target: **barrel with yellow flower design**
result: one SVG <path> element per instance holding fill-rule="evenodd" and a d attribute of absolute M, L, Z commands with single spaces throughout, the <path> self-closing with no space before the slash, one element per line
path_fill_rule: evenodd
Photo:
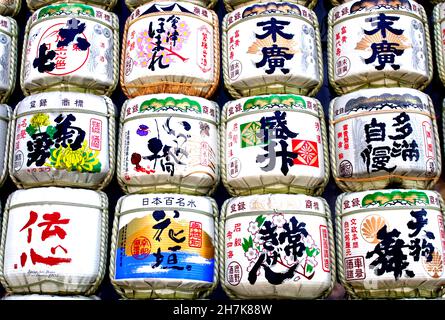
<path fill-rule="evenodd" d="M 27 97 L 19 103 L 15 110 L 14 119 L 10 129 L 10 153 L 9 170 L 12 180 L 20 187 L 49 186 L 71 186 L 96 189 L 100 189 L 106 186 L 113 176 L 114 170 L 114 160 L 115 108 L 112 102 L 108 97 L 89 94 L 64 92 L 48 92 Z"/>

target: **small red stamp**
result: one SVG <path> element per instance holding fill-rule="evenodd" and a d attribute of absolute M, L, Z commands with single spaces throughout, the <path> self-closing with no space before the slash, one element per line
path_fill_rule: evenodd
<path fill-rule="evenodd" d="M 131 247 L 131 251 L 133 258 L 134 258 L 138 260 L 142 260 L 148 257 L 151 251 L 151 244 L 148 238 L 147 238 L 143 236 L 140 236 L 133 240 Z"/>

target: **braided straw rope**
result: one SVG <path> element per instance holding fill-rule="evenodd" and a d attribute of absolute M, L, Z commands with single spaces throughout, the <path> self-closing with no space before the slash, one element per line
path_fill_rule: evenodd
<path fill-rule="evenodd" d="M 5 275 L 4 265 L 5 251 L 6 242 L 7 230 L 9 215 L 9 211 L 11 200 L 12 197 L 14 193 L 13 193 L 8 196 L 3 214 L 1 223 L 0 242 L 0 282 L 1 284 L 5 289 L 7 293 L 12 293 L 12 289 L 11 288 L 6 280 Z"/>
<path fill-rule="evenodd" d="M 4 134 L 5 138 L 5 145 L 3 163 L 3 168 L 1 173 L 0 174 L 0 186 L 2 186 L 3 185 L 8 174 L 8 168 L 9 150 L 10 138 L 8 135 L 10 131 L 10 127 L 12 126 L 12 108 L 7 105 L 2 105 L 1 107 L 5 108 L 6 109 L 7 117 L 7 127 L 6 132 L 0 134 Z M 0 121 L 4 121 L 6 120 L 0 119 Z"/>
<path fill-rule="evenodd" d="M 101 229 L 100 254 L 98 270 L 98 274 L 94 282 L 90 283 L 75 283 L 66 281 L 68 277 L 65 277 L 65 280 L 61 280 L 46 278 L 30 283 L 29 284 L 28 279 L 24 278 L 26 283 L 22 285 L 10 285 L 7 281 L 5 277 L 4 261 L 9 215 L 11 207 L 11 202 L 15 192 L 9 195 L 6 204 L 2 224 L 2 228 L 0 244 L 0 282 L 7 292 L 8 293 L 31 293 L 64 295 L 79 294 L 91 295 L 96 291 L 104 277 L 105 271 L 106 252 L 108 233 L 108 200 L 106 196 L 103 192 L 89 191 L 92 192 L 99 193 L 101 200 Z M 70 285 L 71 286 L 80 286 L 76 289 L 71 289 L 63 291 L 43 291 L 41 286 L 38 292 L 30 287 L 44 284 L 46 283 L 52 283 L 58 286 Z M 70 188 L 60 188 L 67 191 Z M 46 204 L 44 202 L 34 204 Z M 74 205 L 72 204 L 62 204 L 65 205 Z"/>
<path fill-rule="evenodd" d="M 124 143 L 123 129 L 123 125 L 126 114 L 126 110 L 129 102 L 129 100 L 126 100 L 122 106 L 121 108 L 119 124 L 118 142 L 117 153 L 117 165 L 116 173 L 117 181 L 123 192 L 128 193 L 129 193 L 128 189 L 121 175 L 123 163 L 122 163 L 123 141 Z M 118 212 L 117 208 L 115 212 Z"/>
<path fill-rule="evenodd" d="M 119 21 L 117 15 L 112 12 L 108 12 L 111 17 L 111 28 L 113 36 L 113 74 L 112 85 L 108 87 L 93 87 L 96 83 L 96 79 L 90 79 L 89 85 L 87 85 L 76 83 L 70 83 L 70 79 L 65 78 L 65 76 L 58 77 L 58 82 L 48 84 L 40 83 L 39 86 L 32 89 L 27 89 L 25 82 L 25 65 L 27 56 L 25 53 L 27 49 L 28 40 L 31 27 L 34 23 L 31 15 L 29 18 L 26 25 L 24 39 L 23 52 L 21 60 L 20 80 L 20 84 L 23 94 L 26 96 L 30 95 L 34 93 L 39 93 L 53 91 L 67 91 L 85 93 L 89 93 L 97 95 L 103 95 L 110 96 L 115 89 L 118 83 L 119 63 Z M 94 18 L 87 16 L 82 16 L 81 19 L 97 22 Z M 60 16 L 47 18 L 50 19 L 56 19 Z M 73 16 L 75 15 L 68 15 L 65 17 Z"/>
<path fill-rule="evenodd" d="M 328 57 L 328 74 L 329 82 L 335 92 L 339 95 L 345 94 L 350 92 L 368 88 L 395 87 L 406 87 L 420 90 L 424 90 L 430 83 L 433 77 L 433 70 L 432 51 L 428 21 L 425 11 L 421 4 L 416 3 L 420 10 L 420 18 L 413 14 L 409 14 L 403 11 L 397 10 L 391 10 L 395 13 L 398 13 L 402 15 L 407 15 L 412 18 L 419 19 L 422 23 L 425 35 L 426 48 L 428 61 L 427 64 L 427 78 L 423 83 L 415 82 L 411 80 L 404 80 L 399 77 L 401 76 L 392 76 L 381 72 L 380 71 L 378 76 L 366 83 L 360 80 L 343 85 L 339 85 L 335 80 L 334 45 L 333 37 L 334 19 L 334 10 L 338 10 L 338 7 L 334 7 L 329 11 L 328 20 L 328 41 L 327 45 Z M 350 6 L 350 2 L 340 5 L 344 7 Z M 355 18 L 354 16 L 342 19 L 342 21 Z M 362 75 L 367 79 L 370 73 L 367 73 Z M 378 82 L 383 81 L 383 83 Z"/>
<path fill-rule="evenodd" d="M 318 118 L 320 122 L 323 149 L 324 171 L 323 179 L 317 186 L 311 187 L 299 185 L 285 185 L 279 189 L 274 187 L 278 184 L 275 182 L 268 184 L 263 183 L 260 187 L 253 187 L 246 189 L 238 189 L 231 186 L 228 181 L 227 164 L 227 128 L 228 118 L 227 111 L 230 105 L 239 102 L 237 101 L 230 101 L 225 104 L 222 109 L 220 132 L 220 136 L 221 154 L 220 158 L 221 168 L 221 179 L 224 186 L 231 196 L 243 196 L 256 194 L 273 193 L 283 193 L 287 194 L 292 193 L 300 193 L 318 196 L 322 194 L 326 186 L 329 181 L 330 173 L 328 142 L 327 132 L 323 108 L 320 102 L 314 98 L 310 98 L 316 102 L 317 108 Z"/>
<path fill-rule="evenodd" d="M 216 180 L 214 183 L 213 187 L 208 191 L 208 195 L 213 195 L 216 191 L 221 181 L 221 160 L 220 162 L 221 156 L 221 141 L 220 137 L 217 136 L 217 141 L 216 158 L 215 156 L 216 162 L 216 166 L 215 170 Z M 221 130 L 220 127 L 222 126 L 221 121 L 221 113 L 219 105 L 215 102 L 216 122 L 216 135 L 220 134 Z"/>
<path fill-rule="evenodd" d="M 185 83 L 177 81 L 163 81 L 155 82 L 148 79 L 141 80 L 137 79 L 141 84 L 127 83 L 125 81 L 125 57 L 127 49 L 127 41 L 128 31 L 133 21 L 128 18 L 125 25 L 123 39 L 123 44 L 121 54 L 120 79 L 121 87 L 125 95 L 129 98 L 133 98 L 137 96 L 159 93 L 175 93 L 202 97 L 208 99 L 212 97 L 219 85 L 220 71 L 220 53 L 219 22 L 218 17 L 214 11 L 208 10 L 212 16 L 213 38 L 214 47 L 213 54 L 213 79 L 209 82 L 193 82 Z M 137 20 L 144 19 L 144 15 L 137 18 Z M 132 91 L 128 90 L 135 87 L 138 90 Z"/>
<path fill-rule="evenodd" d="M 115 141 L 116 131 L 115 125 L 116 117 L 116 108 L 112 100 L 108 97 L 104 96 L 104 100 L 107 106 L 108 130 L 109 154 L 109 171 L 103 181 L 98 185 L 98 189 L 101 190 L 109 184 L 113 177 L 115 172 L 116 162 L 115 156 L 116 146 L 116 139 Z"/>
<path fill-rule="evenodd" d="M 443 220 L 445 223 L 445 203 L 443 198 L 439 192 L 436 192 L 437 195 L 440 203 L 440 209 L 442 218 L 442 222 Z M 438 294 L 440 296 L 444 296 L 445 294 L 445 285 L 443 285 L 439 291 Z M 444 232 L 445 230 L 439 230 L 441 233 L 441 231 Z M 445 248 L 442 248 L 443 251 Z M 1 267 L 0 270 L 1 272 Z M 1 255 L 1 251 L 0 253 Z"/>
<path fill-rule="evenodd" d="M 431 119 L 433 130 L 434 138 L 436 154 L 436 171 L 434 176 L 432 180 L 426 182 L 425 184 L 425 188 L 428 189 L 433 189 L 436 184 L 440 178 L 441 174 L 442 165 L 441 146 L 440 138 L 438 128 L 434 106 L 434 104 L 430 96 L 426 94 L 427 98 L 429 102 L 429 108 L 431 115 L 432 121 Z"/>
<path fill-rule="evenodd" d="M 9 83 L 8 88 L 1 97 L 0 102 L 1 104 L 7 101 L 14 90 L 16 81 L 17 62 L 18 50 L 18 29 L 17 22 L 13 18 L 9 17 L 2 17 L 8 20 L 11 26 L 11 31 L 10 56 L 11 58 L 9 64 L 9 72 L 8 79 Z"/>
<path fill-rule="evenodd" d="M 323 147 L 324 163 L 324 179 L 320 185 L 316 188 L 315 188 L 313 194 L 320 197 L 329 181 L 330 176 L 330 172 L 329 149 L 328 151 L 329 145 L 329 141 L 327 135 L 327 131 L 324 112 L 323 107 L 319 101 L 316 99 L 318 110 L 318 115 L 321 126 L 321 131 Z"/>
<path fill-rule="evenodd" d="M 209 296 L 218 284 L 219 278 L 219 273 L 220 255 L 218 238 L 218 227 L 219 223 L 218 216 L 218 207 L 216 201 L 209 197 L 201 197 L 206 199 L 211 203 L 213 220 L 214 222 L 214 269 L 213 282 L 211 286 L 207 288 L 199 288 L 192 291 L 175 291 L 174 293 L 165 295 L 166 294 L 160 295 L 156 292 L 157 289 L 150 283 L 150 279 L 144 279 L 144 283 L 148 288 L 142 290 L 139 288 L 135 289 L 128 285 L 121 284 L 115 279 L 116 271 L 116 259 L 117 245 L 119 233 L 119 223 L 121 212 L 122 204 L 124 200 L 133 196 L 131 195 L 126 195 L 119 199 L 116 206 L 112 231 L 111 237 L 109 275 L 110 281 L 117 293 L 124 299 L 203 299 Z M 178 288 L 171 287 L 169 289 L 173 290 Z"/>
<path fill-rule="evenodd" d="M 20 103 L 14 108 L 12 118 L 8 127 L 8 133 L 9 141 L 7 144 L 8 148 L 8 152 L 7 153 L 9 154 L 8 161 L 9 165 L 8 166 L 8 172 L 10 177 L 13 182 L 19 189 L 23 189 L 23 185 L 20 180 L 15 177 L 14 172 L 14 153 L 15 143 L 14 141 L 16 136 L 15 133 L 17 117 L 17 113 L 19 108 Z"/>
<path fill-rule="evenodd" d="M 21 0 L 13 0 L 12 3 L 13 4 L 5 4 L 1 3 L 0 6 L 0 15 L 5 16 L 16 16 L 20 10 L 21 8 Z"/>
<path fill-rule="evenodd" d="M 218 135 L 219 131 L 220 115 L 219 107 L 215 102 L 208 100 L 207 102 L 212 104 L 215 108 L 215 126 L 216 130 L 215 134 L 217 137 L 217 144 L 215 152 L 216 154 L 215 175 L 213 183 L 211 186 L 188 185 L 182 183 L 184 176 L 182 175 L 178 177 L 179 181 L 172 182 L 169 185 L 156 183 L 150 184 L 144 184 L 132 185 L 135 187 L 140 187 L 141 189 L 135 192 L 131 192 L 125 181 L 122 177 L 123 165 L 122 155 L 124 150 L 123 146 L 124 144 L 124 125 L 126 118 L 126 110 L 128 105 L 131 100 L 126 100 L 122 106 L 119 124 L 119 131 L 117 161 L 117 176 L 118 184 L 125 193 L 144 193 L 148 192 L 150 193 L 157 192 L 157 188 L 162 188 L 162 192 L 173 193 L 180 193 L 199 196 L 214 194 L 220 182 L 220 143 Z M 175 114 L 169 114 L 175 117 Z M 196 118 L 192 117 L 190 118 L 194 119 Z"/>
<path fill-rule="evenodd" d="M 323 85 L 323 60 L 321 39 L 318 20 L 315 12 L 309 9 L 312 19 L 312 26 L 314 30 L 316 38 L 315 40 L 317 53 L 318 71 L 318 80 L 317 85 L 311 88 L 300 85 L 289 84 L 288 82 L 279 83 L 279 82 L 266 83 L 265 86 L 253 87 L 247 87 L 243 90 L 236 89 L 230 82 L 229 72 L 228 43 L 228 35 L 229 25 L 228 21 L 230 13 L 226 14 L 223 20 L 222 27 L 222 60 L 224 85 L 226 89 L 233 98 L 238 99 L 246 96 L 250 96 L 266 94 L 291 94 L 311 96 L 316 95 Z M 279 89 L 269 87 L 272 85 L 280 85 Z M 289 16 L 284 14 L 277 14 L 280 16 Z"/>
<path fill-rule="evenodd" d="M 30 11 L 33 12 L 45 6 L 54 5 L 62 3 L 72 3 L 76 4 L 79 3 L 83 3 L 87 5 L 91 5 L 100 8 L 110 11 L 113 9 L 117 2 L 117 0 L 61 0 L 39 0 L 41 1 L 26 0 L 26 3 Z"/>
<path fill-rule="evenodd" d="M 439 76 L 443 84 L 445 85 L 445 64 L 443 50 L 444 52 L 444 46 L 442 42 L 442 33 L 441 20 L 444 21 L 441 18 L 440 12 L 444 4 L 439 4 L 434 7 L 433 13 L 434 33 L 435 48 L 437 67 Z"/>

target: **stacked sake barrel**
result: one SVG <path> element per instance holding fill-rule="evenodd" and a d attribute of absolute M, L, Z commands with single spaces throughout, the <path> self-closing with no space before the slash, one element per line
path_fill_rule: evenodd
<path fill-rule="evenodd" d="M 329 179 L 328 144 L 323 109 L 319 101 L 313 97 L 319 90 L 323 81 L 323 68 L 319 27 L 316 15 L 312 10 L 294 2 L 263 2 L 244 4 L 226 0 L 226 7 L 230 12 L 224 17 L 222 35 L 223 76 L 226 89 L 235 100 L 227 103 L 222 110 L 221 131 L 221 160 L 222 182 L 232 197 L 223 204 L 219 234 L 221 263 L 220 272 L 221 284 L 228 297 L 242 299 L 310 299 L 326 297 L 332 290 L 335 280 L 335 266 L 333 232 L 329 208 L 325 200 L 317 196 L 321 195 Z M 305 5 L 312 7 L 316 3 L 303 1 Z"/>
<path fill-rule="evenodd" d="M 123 39 L 121 70 L 121 86 L 128 99 L 121 109 L 117 173 L 118 182 L 127 195 L 119 200 L 116 208 L 112 236 L 110 260 L 110 279 L 115 289 L 123 298 L 136 299 L 194 299 L 207 297 L 217 286 L 219 256 L 217 239 L 218 209 L 216 202 L 208 196 L 214 192 L 220 180 L 219 151 L 219 106 L 209 99 L 218 87 L 220 72 L 218 17 L 211 9 L 215 1 L 173 2 L 169 1 L 153 2 L 129 0 L 125 3 L 134 10 L 126 22 Z"/>
<path fill-rule="evenodd" d="M 115 108 L 109 96 L 117 86 L 119 38 L 118 20 L 116 15 L 103 9 L 112 7 L 115 1 L 101 1 L 102 8 L 92 6 L 87 3 L 53 3 L 54 1 L 28 1 L 29 9 L 36 10 L 30 17 L 26 27 L 20 77 L 21 89 L 26 96 L 15 108 L 9 131 L 9 175 L 20 190 L 12 193 L 7 200 L 3 216 L 0 250 L 0 281 L 12 299 L 49 299 L 55 296 L 85 299 L 95 293 L 105 274 L 108 233 L 108 197 L 101 191 L 110 181 L 115 171 Z"/>
<path fill-rule="evenodd" d="M 435 113 L 431 98 L 421 91 L 430 83 L 433 75 L 432 56 L 427 18 L 424 8 L 414 1 L 405 0 L 381 5 L 375 1 L 354 1 L 345 3 L 333 8 L 329 14 L 328 56 L 330 84 L 340 96 L 332 100 L 329 112 L 332 173 L 336 183 L 345 193 L 338 196 L 336 208 L 337 263 L 340 280 L 351 298 L 433 298 L 441 296 L 445 277 L 443 270 L 445 243 L 444 212 L 443 200 L 439 193 L 431 190 L 438 180 L 441 172 L 441 153 Z"/>

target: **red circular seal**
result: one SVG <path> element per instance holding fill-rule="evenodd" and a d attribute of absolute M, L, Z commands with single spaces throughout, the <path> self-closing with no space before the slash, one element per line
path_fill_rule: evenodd
<path fill-rule="evenodd" d="M 237 262 L 236 261 L 232 261 L 228 266 L 226 272 L 227 272 L 226 279 L 229 284 L 233 286 L 236 286 L 241 282 L 243 273 L 241 265 Z"/>
<path fill-rule="evenodd" d="M 147 258 L 151 251 L 151 244 L 148 238 L 147 238 L 143 236 L 140 236 L 135 239 L 134 239 L 132 243 L 131 248 L 132 257 L 138 260 L 142 260 L 146 258 Z"/>

